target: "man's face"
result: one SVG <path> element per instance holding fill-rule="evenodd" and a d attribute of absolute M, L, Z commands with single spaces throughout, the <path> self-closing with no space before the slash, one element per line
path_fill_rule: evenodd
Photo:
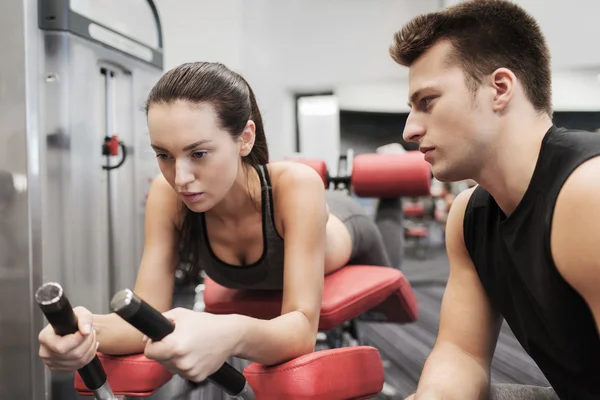
<path fill-rule="evenodd" d="M 411 110 L 403 134 L 404 140 L 419 143 L 419 149 L 425 154 L 425 158 L 432 166 L 434 176 L 441 181 L 456 181 L 476 176 L 481 167 L 481 162 L 497 126 L 497 122 L 491 107 L 488 91 L 478 90 L 474 93 L 468 86 L 462 68 L 456 63 L 449 64 L 447 60 L 452 48 L 448 41 L 439 41 L 411 65 L 409 72 L 409 103 Z"/>

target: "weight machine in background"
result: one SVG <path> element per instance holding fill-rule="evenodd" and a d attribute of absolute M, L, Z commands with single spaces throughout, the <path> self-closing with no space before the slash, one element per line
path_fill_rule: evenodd
<path fill-rule="evenodd" d="M 9 253 L 0 256 L 0 327 L 0 373 L 0 398 L 42 400 L 49 394 L 52 399 L 70 400 L 78 398 L 72 386 L 73 374 L 49 373 L 39 359 L 37 335 L 44 325 L 43 315 L 33 301 L 33 290 L 44 281 L 61 282 L 74 304 L 84 306 L 96 313 L 109 313 L 109 302 L 116 289 L 133 285 L 141 258 L 145 201 L 150 179 L 158 173 L 155 160 L 151 155 L 143 106 L 148 92 L 161 75 L 163 65 L 161 25 L 153 2 L 126 0 L 81 1 L 71 0 L 1 0 L 0 7 L 2 57 L 0 61 L 2 126 L 0 133 L 0 169 L 7 178 L 0 208 L 0 243 L 5 243 Z"/>

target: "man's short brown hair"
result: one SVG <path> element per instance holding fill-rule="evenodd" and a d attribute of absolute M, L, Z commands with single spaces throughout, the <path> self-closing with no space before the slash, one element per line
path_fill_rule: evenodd
<path fill-rule="evenodd" d="M 390 55 L 398 64 L 409 67 L 422 55 L 435 44 L 441 40 L 448 40 L 454 49 L 449 62 L 458 62 L 465 71 L 469 86 L 473 89 L 477 88 L 484 77 L 503 67 L 510 69 L 521 81 L 527 96 L 537 111 L 552 116 L 552 96 L 550 54 L 544 37 L 535 19 L 519 6 L 507 0 L 468 0 L 440 11 L 418 16 L 410 21 L 399 31 L 395 33 L 393 43 L 390 47 Z"/>

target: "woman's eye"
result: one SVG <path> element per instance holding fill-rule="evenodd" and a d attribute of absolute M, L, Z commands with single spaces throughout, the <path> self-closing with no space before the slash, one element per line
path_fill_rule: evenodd
<path fill-rule="evenodd" d="M 200 158 L 204 157 L 207 153 L 206 151 L 202 151 L 198 152 L 194 152 L 193 155 L 194 158 Z"/>
<path fill-rule="evenodd" d="M 167 158 L 169 157 L 165 154 L 158 154 L 157 153 L 156 158 L 163 160 L 169 159 Z"/>

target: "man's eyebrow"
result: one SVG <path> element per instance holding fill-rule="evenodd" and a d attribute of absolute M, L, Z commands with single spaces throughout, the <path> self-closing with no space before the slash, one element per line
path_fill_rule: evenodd
<path fill-rule="evenodd" d="M 413 93 L 410 97 L 410 100 L 408 104 L 409 107 L 412 108 L 412 104 L 416 103 L 418 99 L 422 96 L 423 92 L 437 90 L 438 86 L 433 85 L 429 85 L 419 89 Z"/>

